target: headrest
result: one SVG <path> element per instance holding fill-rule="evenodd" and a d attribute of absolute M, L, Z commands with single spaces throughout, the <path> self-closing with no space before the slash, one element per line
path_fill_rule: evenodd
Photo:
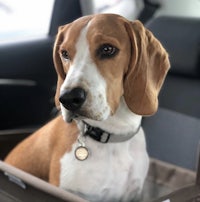
<path fill-rule="evenodd" d="M 146 27 L 150 29 L 154 34 L 161 42 L 168 52 L 170 57 L 171 67 L 171 73 L 178 74 L 195 77 L 200 77 L 200 18 L 192 18 L 170 17 L 166 17 L 159 17 L 153 19 L 147 23 Z"/>

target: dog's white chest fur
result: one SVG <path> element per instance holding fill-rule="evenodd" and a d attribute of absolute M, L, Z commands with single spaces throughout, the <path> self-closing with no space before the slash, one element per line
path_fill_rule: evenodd
<path fill-rule="evenodd" d="M 61 160 L 60 187 L 73 192 L 91 201 L 128 201 L 139 195 L 142 190 L 143 183 L 148 169 L 148 156 L 146 152 L 146 148 L 143 130 L 141 128 L 139 132 L 133 139 L 120 143 L 108 143 L 106 144 L 100 143 L 88 137 L 87 138 L 85 143 L 90 153 L 88 159 L 83 161 L 77 160 L 74 153 L 76 148 L 78 147 L 78 142 L 74 144 L 71 152 L 64 155 Z"/>

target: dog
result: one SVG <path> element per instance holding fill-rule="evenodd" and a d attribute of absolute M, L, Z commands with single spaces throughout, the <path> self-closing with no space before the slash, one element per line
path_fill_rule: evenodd
<path fill-rule="evenodd" d="M 64 189 L 76 194 L 90 201 L 129 201 L 138 199 L 142 191 L 149 164 L 149 159 L 146 149 L 145 137 L 141 124 L 142 116 L 149 116 L 154 114 L 158 107 L 158 95 L 170 65 L 167 52 L 153 34 L 138 21 L 131 22 L 121 16 L 113 14 L 96 14 L 98 15 L 85 16 L 78 19 L 69 24 L 60 27 L 54 44 L 53 57 L 56 70 L 58 77 L 55 98 L 55 103 L 62 113 L 19 144 L 10 152 L 4 161 Z"/>

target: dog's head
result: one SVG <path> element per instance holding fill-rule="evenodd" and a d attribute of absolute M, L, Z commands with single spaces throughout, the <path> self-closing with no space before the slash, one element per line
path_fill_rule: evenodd
<path fill-rule="evenodd" d="M 158 105 L 158 94 L 159 92 L 169 67 L 168 54 L 157 39 L 138 21 L 131 22 L 118 15 L 108 14 L 100 14 L 90 16 L 83 17 L 67 25 L 60 27 L 57 36 L 54 47 L 54 62 L 58 76 L 56 96 L 55 94 L 55 100 L 57 107 L 61 106 L 61 110 L 65 120 L 69 121 L 72 114 L 83 118 L 87 118 L 100 121 L 104 120 L 116 113 L 116 111 L 123 96 L 129 109 L 133 112 L 140 115 L 151 115 L 156 112 Z"/>

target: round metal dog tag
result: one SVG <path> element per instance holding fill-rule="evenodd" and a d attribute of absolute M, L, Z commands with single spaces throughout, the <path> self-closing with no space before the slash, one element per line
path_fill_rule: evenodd
<path fill-rule="evenodd" d="M 83 146 L 80 146 L 76 148 L 75 152 L 75 156 L 78 160 L 83 161 L 87 159 L 89 155 L 89 152 L 87 148 Z"/>

